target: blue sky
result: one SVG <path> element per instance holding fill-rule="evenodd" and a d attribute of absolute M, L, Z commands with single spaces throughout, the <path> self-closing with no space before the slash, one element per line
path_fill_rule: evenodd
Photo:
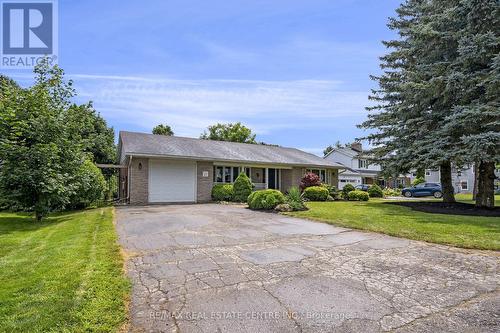
<path fill-rule="evenodd" d="M 149 132 L 154 125 L 160 123 L 170 124 L 177 135 L 197 137 L 211 123 L 240 121 L 253 129 L 260 141 L 296 147 L 318 154 L 330 143 L 351 141 L 364 133 L 355 126 L 365 118 L 368 92 L 375 86 L 368 76 L 379 72 L 378 59 L 385 51 L 380 41 L 395 36 L 386 26 L 387 19 L 399 4 L 400 0 L 296 0 L 170 1 L 166 0 L 128 1 L 59 0 L 59 64 L 74 81 L 79 94 L 78 101 L 93 100 L 95 107 L 116 130 L 132 130 Z M 27 72 L 2 71 L 16 78 L 26 78 Z"/>

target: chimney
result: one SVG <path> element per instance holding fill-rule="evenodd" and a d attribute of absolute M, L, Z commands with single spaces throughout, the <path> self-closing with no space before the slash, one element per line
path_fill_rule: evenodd
<path fill-rule="evenodd" d="M 356 151 L 361 153 L 362 151 L 362 143 L 360 142 L 355 142 L 351 144 L 351 148 Z"/>

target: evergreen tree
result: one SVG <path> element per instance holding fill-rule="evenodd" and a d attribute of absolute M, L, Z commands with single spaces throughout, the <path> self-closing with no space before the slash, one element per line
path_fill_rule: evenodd
<path fill-rule="evenodd" d="M 373 111 L 360 127 L 378 130 L 367 137 L 376 146 L 373 150 L 376 160 L 386 168 L 395 172 L 407 173 L 410 169 L 425 167 L 430 168 L 439 167 L 441 171 L 441 180 L 443 188 L 443 201 L 454 202 L 451 174 L 451 165 L 460 155 L 455 152 L 453 148 L 456 140 L 452 137 L 436 134 L 443 125 L 444 119 L 450 114 L 454 101 L 453 93 L 447 89 L 445 76 L 457 55 L 457 36 L 449 33 L 450 29 L 455 30 L 458 23 L 451 13 L 458 0 L 408 0 L 397 9 L 397 18 L 390 19 L 389 28 L 398 31 L 400 38 L 396 40 L 383 42 L 392 52 L 381 58 L 383 73 L 380 77 L 371 77 L 379 83 L 379 90 L 374 90 L 370 98 L 379 104 L 366 109 Z"/>
<path fill-rule="evenodd" d="M 477 180 L 476 207 L 494 207 L 494 197 L 495 163 L 500 161 L 500 25 L 500 3 L 496 0 L 468 0 L 460 2 L 459 6 L 455 7 L 452 15 L 463 24 L 455 32 L 458 39 L 458 56 L 447 74 L 447 83 L 455 97 L 456 103 L 451 113 L 445 120 L 444 125 L 439 132 L 440 135 L 452 136 L 457 140 L 456 150 L 458 154 L 467 158 L 467 162 L 474 165 L 477 172 Z"/>

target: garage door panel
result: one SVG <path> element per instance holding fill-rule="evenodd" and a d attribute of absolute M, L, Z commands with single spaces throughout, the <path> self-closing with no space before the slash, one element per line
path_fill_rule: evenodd
<path fill-rule="evenodd" d="M 194 162 L 178 161 L 171 161 L 151 160 L 149 174 L 149 202 L 194 202 L 196 191 L 196 166 Z"/>

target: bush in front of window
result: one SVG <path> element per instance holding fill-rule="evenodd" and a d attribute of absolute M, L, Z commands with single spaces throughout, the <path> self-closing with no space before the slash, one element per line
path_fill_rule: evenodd
<path fill-rule="evenodd" d="M 348 199 L 351 201 L 368 201 L 369 199 L 369 195 L 367 192 L 359 190 L 355 190 L 348 193 Z"/>
<path fill-rule="evenodd" d="M 319 186 L 321 185 L 321 181 L 319 176 L 311 172 L 307 172 L 302 178 L 300 182 L 300 188 L 303 192 L 305 190 L 303 189 L 313 186 Z"/>
<path fill-rule="evenodd" d="M 280 191 L 272 189 L 265 190 L 261 190 L 257 191 L 251 193 L 248 197 L 247 203 L 248 203 L 250 209 L 261 210 L 271 210 L 280 204 L 283 204 L 285 201 L 285 196 Z"/>
<path fill-rule="evenodd" d="M 376 184 L 375 184 L 371 186 L 370 186 L 367 191 L 370 197 L 374 197 L 381 198 L 384 196 L 382 189 Z"/>
<path fill-rule="evenodd" d="M 312 187 L 307 187 L 303 192 L 303 197 L 311 201 L 326 201 L 328 198 L 329 194 L 328 189 L 322 186 L 310 186 Z"/>
<path fill-rule="evenodd" d="M 249 177 L 244 173 L 240 173 L 236 179 L 233 186 L 234 191 L 233 200 L 233 201 L 240 202 L 246 202 L 253 189 L 253 186 Z"/>
<path fill-rule="evenodd" d="M 217 184 L 213 186 L 211 196 L 212 194 L 212 199 L 215 201 L 232 201 L 233 199 L 234 192 L 233 185 L 231 184 Z"/>
<path fill-rule="evenodd" d="M 350 192 L 355 190 L 354 186 L 351 184 L 347 184 L 343 187 L 342 192 L 342 197 L 346 200 L 348 199 L 348 195 Z"/>

